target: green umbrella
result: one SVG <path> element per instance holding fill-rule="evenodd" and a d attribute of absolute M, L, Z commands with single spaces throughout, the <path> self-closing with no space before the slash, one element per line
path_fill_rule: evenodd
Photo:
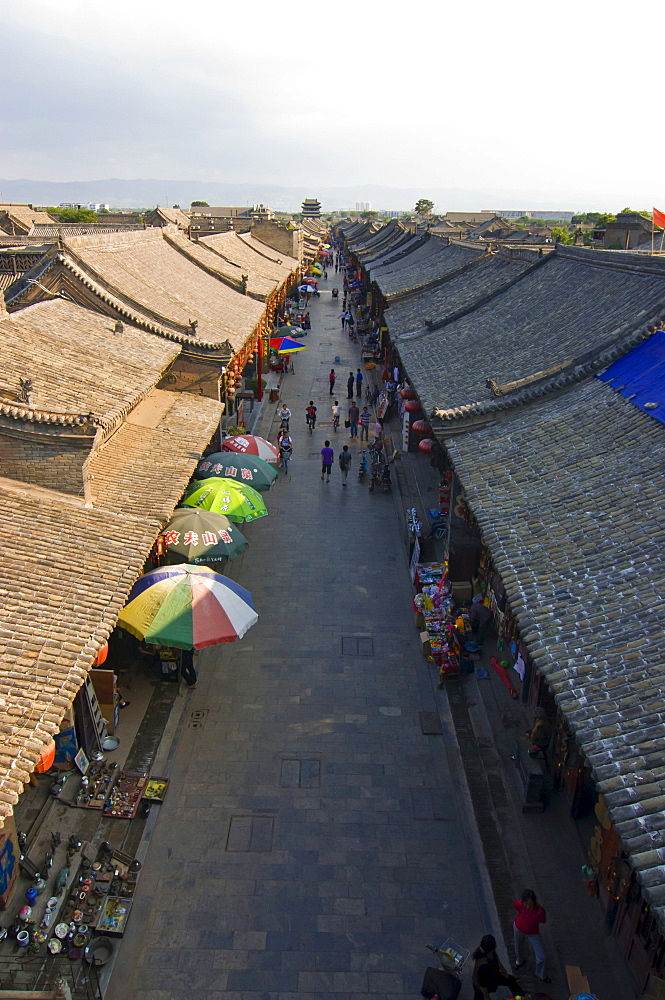
<path fill-rule="evenodd" d="M 260 494 L 249 486 L 244 486 L 232 479 L 224 478 L 208 478 L 208 479 L 196 481 L 189 486 L 182 501 L 183 506 L 201 508 L 225 514 L 231 521 L 238 522 L 250 521 L 268 514 L 267 509 Z"/>
<path fill-rule="evenodd" d="M 198 479 L 218 477 L 231 478 L 262 493 L 267 491 L 278 476 L 277 470 L 263 460 L 254 455 L 225 452 L 216 452 L 202 459 L 199 463 L 195 475 Z"/>
<path fill-rule="evenodd" d="M 184 507 L 176 509 L 161 535 L 166 551 L 166 563 L 187 562 L 191 564 L 218 562 L 226 559 L 231 560 L 245 551 L 249 543 L 238 527 L 222 514 L 197 508 Z"/>

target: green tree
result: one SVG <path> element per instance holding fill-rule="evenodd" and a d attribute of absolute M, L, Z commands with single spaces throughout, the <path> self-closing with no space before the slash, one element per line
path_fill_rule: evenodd
<path fill-rule="evenodd" d="M 84 209 L 60 209 L 55 213 L 58 222 L 65 224 L 75 224 L 79 223 L 84 224 L 94 223 L 98 221 L 97 213 L 92 210 Z"/>
<path fill-rule="evenodd" d="M 366 210 L 361 213 L 361 218 L 369 221 L 378 218 L 378 212 L 370 210 Z"/>
<path fill-rule="evenodd" d="M 205 201 L 197 200 L 191 202 L 191 207 L 209 207 L 209 204 Z"/>
<path fill-rule="evenodd" d="M 552 238 L 558 243 L 565 244 L 569 244 L 572 242 L 572 238 L 567 230 L 562 227 L 552 227 L 551 232 Z"/>
<path fill-rule="evenodd" d="M 626 207 L 621 210 L 621 214 L 628 213 L 638 214 L 646 218 L 651 219 L 651 213 L 646 210 L 634 210 L 630 207 Z"/>
<path fill-rule="evenodd" d="M 428 199 L 420 198 L 416 204 L 415 209 L 415 213 L 423 217 L 429 216 L 434 208 L 434 202 Z"/>

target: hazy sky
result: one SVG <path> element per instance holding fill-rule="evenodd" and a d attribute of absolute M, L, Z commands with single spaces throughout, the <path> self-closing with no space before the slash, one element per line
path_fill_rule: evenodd
<path fill-rule="evenodd" d="M 106 178 L 168 178 L 305 185 L 315 194 L 317 186 L 375 183 L 393 186 L 502 191 L 503 204 L 482 207 L 650 208 L 653 203 L 665 210 L 665 173 L 663 169 L 662 58 L 655 43 L 662 36 L 664 4 L 639 0 L 623 5 L 595 0 L 561 0 L 557 2 L 432 0 L 395 4 L 365 0 L 305 3 L 226 0 L 112 0 L 112 4 L 83 0 L 2 0 L 0 18 L 3 55 L 0 71 L 5 99 L 1 106 L 0 177 L 63 180 Z"/>

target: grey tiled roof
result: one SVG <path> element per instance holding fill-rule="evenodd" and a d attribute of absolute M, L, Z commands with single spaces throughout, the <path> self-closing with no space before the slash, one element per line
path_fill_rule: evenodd
<path fill-rule="evenodd" d="M 539 402 L 475 432 L 444 439 L 470 504 L 506 588 L 509 601 L 537 669 L 543 673 L 593 770 L 594 777 L 647 899 L 665 927 L 665 629 L 665 428 L 597 380 L 589 379 L 566 392 Z"/>
<path fill-rule="evenodd" d="M 507 289 L 456 318 L 444 322 L 438 329 L 401 336 L 397 345 L 404 365 L 427 411 L 437 408 L 444 420 L 460 417 L 459 407 L 468 407 L 479 413 L 512 405 L 515 397 L 503 396 L 495 400 L 486 380 L 492 379 L 501 385 L 527 379 L 545 379 L 545 373 L 557 367 L 572 372 L 576 379 L 607 364 L 639 341 L 650 325 L 665 316 L 665 260 L 608 252 L 559 247 Z M 526 399 L 539 389 L 525 389 Z"/>
<path fill-rule="evenodd" d="M 458 266 L 444 280 L 426 288 L 418 294 L 400 297 L 394 303 L 390 303 L 386 316 L 386 321 L 393 339 L 407 335 L 404 350 L 408 355 L 408 334 L 425 330 L 427 321 L 437 326 L 484 297 L 498 290 L 517 278 L 537 260 L 535 255 L 530 261 L 508 255 L 495 253 L 488 256 L 476 248 L 468 251 L 466 245 L 460 247 L 455 245 L 441 248 L 451 253 L 443 259 Z M 435 259 L 435 264 L 442 258 L 440 253 Z"/>
<path fill-rule="evenodd" d="M 371 276 L 387 299 L 405 294 L 433 283 L 438 284 L 449 275 L 481 258 L 486 252 L 486 248 L 457 243 L 448 245 L 437 237 L 429 237 L 423 246 L 414 249 L 413 253 L 399 260 L 372 271 Z"/>

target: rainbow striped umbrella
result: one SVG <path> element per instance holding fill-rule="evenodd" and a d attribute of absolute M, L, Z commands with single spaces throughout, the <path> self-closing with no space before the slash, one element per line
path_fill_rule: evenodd
<path fill-rule="evenodd" d="M 180 564 L 175 566 L 164 566 L 149 572 L 137 580 L 129 595 L 128 602 L 119 615 L 118 624 L 134 635 L 149 642 L 184 649 L 199 648 L 232 641 L 242 637 L 258 619 L 250 593 L 233 581 L 201 565 Z"/>

